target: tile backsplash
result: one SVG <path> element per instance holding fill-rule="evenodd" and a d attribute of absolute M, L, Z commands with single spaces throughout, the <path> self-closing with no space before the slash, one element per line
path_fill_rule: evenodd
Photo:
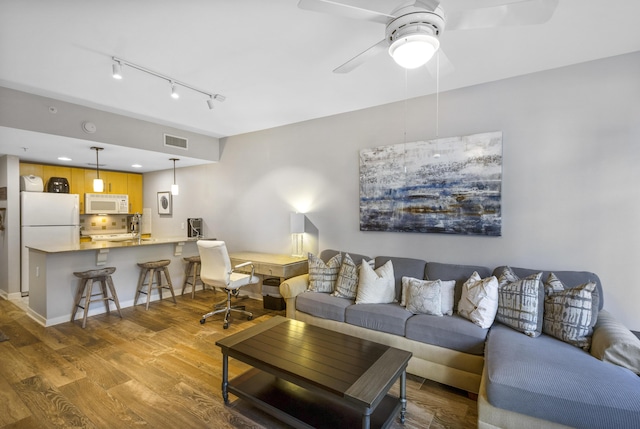
<path fill-rule="evenodd" d="M 126 231 L 128 227 L 127 222 L 127 215 L 80 215 L 80 224 L 81 228 L 84 233 L 106 233 L 118 231 L 120 232 L 124 230 Z"/>

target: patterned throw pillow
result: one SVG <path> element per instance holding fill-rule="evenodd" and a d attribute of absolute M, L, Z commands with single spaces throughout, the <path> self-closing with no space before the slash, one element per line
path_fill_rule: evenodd
<path fill-rule="evenodd" d="M 341 266 L 338 273 L 335 289 L 332 294 L 333 296 L 351 299 L 355 299 L 357 288 L 359 275 L 358 274 L 358 268 L 348 253 L 345 253 Z"/>
<path fill-rule="evenodd" d="M 461 298 L 458 304 L 458 313 L 482 328 L 488 328 L 493 324 L 497 310 L 498 304 L 498 283 L 497 278 L 493 276 L 482 279 L 477 272 L 474 272 L 470 278 L 463 284 Z"/>
<path fill-rule="evenodd" d="M 544 302 L 543 304 L 544 288 L 541 281 L 542 272 L 537 273 L 521 279 L 516 275 L 510 267 L 507 267 L 499 277 L 498 302 L 498 308 L 495 320 L 531 337 L 536 337 L 540 335 L 542 331 Z"/>
<path fill-rule="evenodd" d="M 333 292 L 334 288 L 342 261 L 342 254 L 338 254 L 333 257 L 325 264 L 323 260 L 309 252 L 308 257 L 309 270 L 308 268 L 309 278 L 309 282 L 308 291 L 323 292 L 329 293 Z"/>
<path fill-rule="evenodd" d="M 590 282 L 571 288 L 566 289 L 552 272 L 549 276 L 550 281 L 546 281 L 546 291 L 549 295 L 545 298 L 543 332 L 582 349 L 588 351 L 591 345 L 593 327 L 597 320 L 599 298 L 597 292 L 595 283 Z M 563 289 L 559 290 L 561 284 Z"/>
<path fill-rule="evenodd" d="M 360 304 L 387 303 L 395 302 L 395 280 L 392 262 L 390 260 L 374 271 L 369 264 L 365 263 L 360 265 L 360 271 L 355 303 Z"/>
<path fill-rule="evenodd" d="M 441 310 L 442 314 L 451 316 L 453 313 L 455 298 L 455 287 L 456 283 L 455 280 L 447 281 L 440 280 L 441 284 L 441 291 L 440 295 L 441 303 Z M 422 280 L 410 277 L 402 276 L 401 306 L 406 307 L 407 292 L 407 288 L 411 282 L 426 282 L 426 280 Z"/>
<path fill-rule="evenodd" d="M 426 314 L 438 316 L 442 316 L 441 305 L 441 280 L 429 281 L 422 281 L 414 279 L 409 283 L 406 290 L 407 294 L 406 309 L 414 314 Z"/>

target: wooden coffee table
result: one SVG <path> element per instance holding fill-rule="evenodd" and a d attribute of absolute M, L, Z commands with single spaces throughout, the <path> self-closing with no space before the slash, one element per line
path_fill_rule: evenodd
<path fill-rule="evenodd" d="M 391 423 L 399 410 L 401 419 L 404 424 L 406 409 L 406 368 L 412 353 L 381 344 L 314 326 L 298 321 L 278 316 L 216 342 L 223 354 L 222 393 L 225 403 L 229 402 L 229 392 L 283 421 L 297 428 L 387 428 Z M 229 356 L 253 366 L 250 370 L 232 380 L 228 381 L 228 360 Z M 400 378 L 400 397 L 394 397 L 387 392 Z"/>

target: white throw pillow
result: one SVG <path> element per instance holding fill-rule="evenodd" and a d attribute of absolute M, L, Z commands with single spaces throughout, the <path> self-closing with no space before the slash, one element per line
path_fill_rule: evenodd
<path fill-rule="evenodd" d="M 458 304 L 458 313 L 482 328 L 488 328 L 493 324 L 498 307 L 498 279 L 494 276 L 481 279 L 478 273 L 474 272 L 472 276 L 463 285 L 461 298 Z"/>
<path fill-rule="evenodd" d="M 407 310 L 414 314 L 426 314 L 438 316 L 442 316 L 441 305 L 441 280 L 429 281 L 421 281 L 414 278 L 408 285 L 406 290 L 407 294 L 406 305 Z"/>
<path fill-rule="evenodd" d="M 385 303 L 390 303 L 395 301 L 395 280 L 392 262 L 390 260 L 374 271 L 367 262 L 360 265 L 359 281 L 357 290 L 355 304 L 362 304 Z"/>
<path fill-rule="evenodd" d="M 441 284 L 441 292 L 440 296 L 441 302 L 441 311 L 443 315 L 452 315 L 455 301 L 455 289 L 456 281 L 454 280 L 446 281 L 440 280 Z M 407 288 L 410 283 L 416 281 L 421 282 L 425 282 L 429 280 L 422 280 L 410 277 L 403 276 L 402 281 L 401 306 L 405 307 L 407 298 Z"/>

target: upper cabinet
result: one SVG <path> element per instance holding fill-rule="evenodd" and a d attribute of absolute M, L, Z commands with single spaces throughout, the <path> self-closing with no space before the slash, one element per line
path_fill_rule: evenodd
<path fill-rule="evenodd" d="M 48 181 L 51 177 L 65 177 L 69 182 L 70 193 L 79 194 L 80 206 L 80 213 L 84 214 L 85 210 L 84 205 L 84 199 L 85 193 L 93 193 L 93 181 L 97 175 L 95 169 L 85 169 L 81 168 L 25 163 L 20 163 L 20 175 L 34 175 L 42 177 L 45 188 Z M 143 203 L 143 174 L 100 170 L 100 177 L 104 182 L 104 193 L 113 194 L 125 194 L 129 195 L 129 213 L 142 213 Z"/>

